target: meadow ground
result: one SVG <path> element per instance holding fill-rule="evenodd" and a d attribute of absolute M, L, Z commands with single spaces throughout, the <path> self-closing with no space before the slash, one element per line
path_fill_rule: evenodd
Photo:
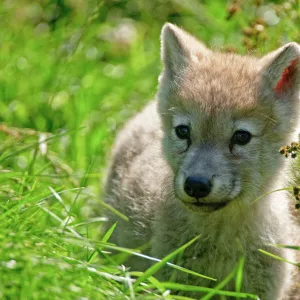
<path fill-rule="evenodd" d="M 300 41 L 300 1 L 236 1 L 179 1 L 175 0 L 159 1 L 101 1 L 51 0 L 35 1 L 25 0 L 19 1 L 5 0 L 0 2 L 0 139 L 0 299 L 127 299 L 184 299 L 168 294 L 177 289 L 197 289 L 201 292 L 201 287 L 186 287 L 171 283 L 161 284 L 155 278 L 155 273 L 164 262 L 142 274 L 133 273 L 122 267 L 117 267 L 125 260 L 128 250 L 119 248 L 109 243 L 109 236 L 113 230 L 101 233 L 101 227 L 105 221 L 100 215 L 104 205 L 101 198 L 101 185 L 105 168 L 116 132 L 125 121 L 155 96 L 158 75 L 161 70 L 159 52 L 159 36 L 162 25 L 167 21 L 183 26 L 214 49 L 243 53 L 263 54 L 276 48 L 289 41 Z M 242 277 L 242 260 L 225 281 L 217 284 L 219 290 L 228 280 Z M 118 255 L 110 255 L 111 249 L 117 249 Z M 207 300 L 213 295 L 206 291 Z M 237 281 L 237 292 L 241 282 Z"/>

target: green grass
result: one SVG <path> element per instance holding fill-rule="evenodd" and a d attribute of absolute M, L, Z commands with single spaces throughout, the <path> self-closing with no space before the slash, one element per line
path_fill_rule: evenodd
<path fill-rule="evenodd" d="M 161 28 L 166 20 L 183 26 L 213 48 L 227 49 L 241 53 L 265 53 L 291 40 L 300 41 L 299 28 L 300 7 L 297 1 L 277 1 L 269 6 L 278 11 L 279 23 L 273 26 L 265 26 L 262 34 L 246 37 L 242 30 L 256 22 L 259 7 L 254 6 L 256 1 L 247 1 L 230 20 L 226 20 L 227 6 L 224 1 L 161 1 L 61 1 L 48 0 L 36 2 L 35 1 L 1 1 L 0 7 L 0 123 L 0 299 L 159 299 L 188 299 L 174 294 L 179 290 L 199 291 L 199 295 L 207 295 L 202 299 L 210 299 L 214 294 L 227 295 L 242 298 L 247 296 L 241 293 L 243 258 L 228 276 L 216 283 L 215 289 L 181 285 L 173 282 L 159 282 L 154 275 L 161 267 L 172 267 L 183 272 L 192 272 L 175 265 L 165 266 L 168 261 L 183 250 L 184 246 L 143 273 L 134 272 L 122 266 L 124 262 L 110 253 L 113 249 L 125 257 L 134 252 L 139 255 L 138 251 L 124 249 L 108 242 L 114 227 L 107 232 L 101 230 L 106 220 L 101 215 L 104 205 L 100 197 L 105 168 L 116 133 L 123 123 L 146 103 L 155 97 L 158 76 L 160 71 L 159 38 Z M 236 292 L 226 292 L 226 284 L 235 279 Z M 284 7 L 284 3 L 293 3 L 289 9 Z"/>

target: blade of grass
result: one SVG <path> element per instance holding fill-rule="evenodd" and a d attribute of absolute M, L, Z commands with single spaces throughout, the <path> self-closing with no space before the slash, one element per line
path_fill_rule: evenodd
<path fill-rule="evenodd" d="M 114 231 L 116 227 L 117 223 L 117 222 L 113 224 L 106 233 L 102 239 L 102 242 L 107 242 Z"/>
<path fill-rule="evenodd" d="M 54 140 L 61 137 L 71 134 L 72 134 L 83 129 L 84 129 L 83 125 L 82 127 L 65 131 L 65 132 L 50 136 L 50 137 L 42 141 L 39 141 L 35 143 L 29 145 L 25 147 L 15 151 L 2 158 L 1 157 L 0 163 L 11 157 L 15 156 L 28 150 L 36 147 L 43 143 Z"/>
<path fill-rule="evenodd" d="M 264 194 L 255 199 L 251 204 L 253 204 L 262 198 L 263 198 L 270 194 L 281 191 L 292 191 L 293 187 L 286 187 L 288 188 L 283 188 L 271 191 Z"/>
<path fill-rule="evenodd" d="M 38 155 L 38 151 L 39 149 L 38 145 L 34 148 L 34 152 L 31 160 L 28 167 L 27 172 L 28 175 L 32 175 L 34 167 L 34 165 L 36 161 Z"/>
<path fill-rule="evenodd" d="M 75 228 L 76 227 L 87 225 L 99 222 L 106 222 L 109 220 L 105 217 L 95 217 L 97 218 L 93 218 L 89 219 L 86 221 L 78 223 L 73 223 L 69 224 L 71 225 Z"/>
<path fill-rule="evenodd" d="M 235 286 L 235 290 L 236 292 L 240 292 L 242 287 L 243 279 L 243 274 L 245 261 L 245 257 L 244 256 L 240 258 L 237 267 L 236 275 Z"/>
<path fill-rule="evenodd" d="M 155 277 L 151 276 L 148 279 L 148 281 L 154 285 L 161 293 L 165 292 L 166 289 L 165 289 L 163 285 L 160 284 L 160 280 L 159 282 Z M 131 276 L 140 277 L 144 274 L 143 272 L 134 271 L 130 272 L 130 274 Z"/>
<path fill-rule="evenodd" d="M 199 300 L 208 300 L 212 298 L 217 292 L 218 291 L 222 289 L 233 279 L 237 269 L 236 266 L 218 285 L 216 285 L 214 289 L 206 295 Z"/>
<path fill-rule="evenodd" d="M 94 258 L 95 256 L 96 258 L 97 252 L 95 249 L 93 252 L 92 250 L 92 252 L 87 259 L 88 264 L 89 263 L 93 263 L 92 262 Z"/>
<path fill-rule="evenodd" d="M 281 257 L 271 253 L 262 249 L 258 249 L 258 251 L 275 259 L 281 261 L 288 263 L 295 266 L 300 267 L 300 264 L 298 263 L 287 260 Z"/>
<path fill-rule="evenodd" d="M 217 281 L 216 279 L 196 272 L 185 268 L 175 264 L 168 262 L 165 264 L 170 267 L 186 273 L 188 273 L 192 275 L 207 279 L 208 280 Z M 141 253 L 132 252 L 131 254 L 135 256 L 136 256 L 147 259 L 153 261 L 157 262 L 161 262 L 161 260 Z"/>
<path fill-rule="evenodd" d="M 180 284 L 176 283 L 166 282 L 161 282 L 162 285 L 167 289 L 180 291 L 209 293 L 210 292 L 214 291 L 214 289 L 213 288 L 209 288 L 196 286 Z M 228 291 L 219 290 L 215 290 L 215 294 L 220 295 L 231 297 L 247 299 L 254 299 L 258 300 L 260 298 L 256 295 L 247 293 L 240 293 Z M 136 289 L 138 290 L 141 288 L 139 287 Z M 153 285 L 149 285 L 150 288 Z"/>
<path fill-rule="evenodd" d="M 53 195 L 63 207 L 67 214 L 69 214 L 68 208 L 67 208 L 60 195 L 50 186 L 49 187 L 49 188 Z"/>
<path fill-rule="evenodd" d="M 300 246 L 289 245 L 277 244 L 273 244 L 271 245 L 279 248 L 283 248 L 295 250 L 300 251 Z"/>
<path fill-rule="evenodd" d="M 76 195 L 68 212 L 67 222 L 64 224 L 66 224 L 63 228 L 62 233 L 66 228 L 66 226 L 70 220 L 71 216 L 71 214 L 70 214 L 72 210 L 75 206 L 78 199 L 82 191 L 80 188 L 76 194 Z M 96 156 L 95 154 L 91 162 L 88 167 L 88 168 L 80 182 L 80 187 L 84 187 L 86 183 L 87 178 L 86 175 L 89 174 L 91 169 L 95 162 Z"/>
<path fill-rule="evenodd" d="M 167 265 L 175 269 L 192 275 L 200 277 L 213 281 L 217 281 L 217 279 L 207 276 L 204 275 L 188 269 L 175 264 L 169 263 L 167 263 Z"/>
<path fill-rule="evenodd" d="M 62 226 L 64 223 L 64 221 L 51 211 L 48 209 L 39 204 L 38 205 L 41 209 L 47 213 L 60 223 Z M 70 226 L 66 226 L 67 229 L 73 234 L 77 237 L 81 237 L 81 235 L 75 230 L 71 227 Z"/>
<path fill-rule="evenodd" d="M 139 277 L 134 284 L 134 289 L 142 282 L 146 280 L 147 280 L 147 278 L 153 275 L 158 271 L 168 262 L 172 259 L 178 254 L 180 253 L 192 244 L 198 239 L 199 239 L 199 236 L 197 236 L 190 241 L 177 249 L 165 257 L 159 262 L 158 262 L 149 268 L 144 272 L 143 276 Z"/>
<path fill-rule="evenodd" d="M 128 287 L 130 295 L 130 299 L 133 300 L 135 300 L 136 299 L 135 294 L 132 283 L 132 280 L 130 276 L 130 273 L 126 272 L 125 274 L 125 278 L 127 279 L 126 283 Z"/>
<path fill-rule="evenodd" d="M 174 270 L 171 275 L 169 279 L 167 280 L 171 282 L 176 281 L 176 276 L 177 272 L 175 267 Z M 180 265 L 180 263 L 182 260 L 182 258 L 184 254 L 184 252 L 182 252 L 176 257 L 176 261 L 175 261 L 177 265 Z"/>
<path fill-rule="evenodd" d="M 172 299 L 185 300 L 197 300 L 195 298 L 185 297 L 187 296 L 173 295 L 171 293 Z"/>
<path fill-rule="evenodd" d="M 120 212 L 116 209 L 114 208 L 102 201 L 100 201 L 99 204 L 104 207 L 108 209 L 116 215 L 120 217 L 122 219 L 128 222 L 129 220 L 129 218 L 125 215 Z"/>

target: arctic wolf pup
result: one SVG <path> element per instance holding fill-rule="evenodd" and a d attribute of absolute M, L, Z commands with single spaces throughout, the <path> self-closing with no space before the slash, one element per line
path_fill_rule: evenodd
<path fill-rule="evenodd" d="M 134 248 L 151 242 L 149 253 L 152 257 L 162 258 L 196 236 L 201 236 L 193 245 L 186 249 L 179 263 L 184 267 L 221 280 L 232 271 L 240 257 L 245 256 L 245 262 L 242 291 L 256 294 L 263 300 L 282 299 L 290 282 L 290 271 L 288 265 L 260 253 L 257 249 L 263 249 L 283 257 L 293 260 L 288 251 L 269 246 L 273 244 L 293 244 L 291 231 L 292 223 L 288 208 L 288 202 L 283 192 L 271 194 L 256 201 L 259 196 L 284 186 L 282 178 L 285 158 L 278 154 L 279 148 L 294 139 L 299 112 L 300 58 L 299 44 L 291 43 L 261 58 L 213 52 L 186 32 L 171 24 L 167 24 L 162 28 L 161 41 L 162 45 L 161 56 L 164 68 L 160 77 L 157 101 L 150 104 L 126 125 L 117 138 L 106 183 L 105 201 L 129 217 L 129 222 L 119 220 L 113 239 L 119 246 Z M 214 282 L 176 271 L 176 282 L 210 287 L 215 286 Z M 133 270 L 146 268 L 148 261 L 132 258 L 129 264 Z M 166 266 L 160 275 L 162 280 L 169 280 L 173 270 Z M 234 281 L 225 288 L 235 291 Z M 111 223 L 119 219 L 115 216 L 110 215 Z"/>

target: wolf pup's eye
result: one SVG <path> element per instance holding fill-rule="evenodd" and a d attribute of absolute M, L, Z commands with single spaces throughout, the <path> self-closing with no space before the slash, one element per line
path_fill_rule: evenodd
<path fill-rule="evenodd" d="M 190 130 L 189 126 L 185 125 L 179 125 L 175 127 L 175 132 L 178 138 L 183 139 L 190 139 Z"/>
<path fill-rule="evenodd" d="M 250 141 L 252 137 L 251 133 L 247 132 L 249 131 L 241 130 L 239 130 L 234 133 L 234 134 L 231 141 L 231 144 L 244 145 L 250 142 Z"/>

